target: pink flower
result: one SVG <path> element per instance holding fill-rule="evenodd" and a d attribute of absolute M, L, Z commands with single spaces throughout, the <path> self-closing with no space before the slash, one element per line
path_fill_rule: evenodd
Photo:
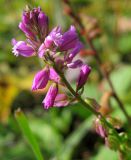
<path fill-rule="evenodd" d="M 98 117 L 95 122 L 95 127 L 97 134 L 98 134 L 103 138 L 105 138 L 107 134 L 106 131 L 106 130 L 102 124 L 102 123 Z"/>
<path fill-rule="evenodd" d="M 58 85 L 55 83 L 53 83 L 50 87 L 45 97 L 45 98 L 42 103 L 44 108 L 47 109 L 54 106 L 54 102 L 58 92 Z"/>
<path fill-rule="evenodd" d="M 48 83 L 49 77 L 50 72 L 48 67 L 44 67 L 46 68 L 42 70 L 37 73 L 34 78 L 32 86 L 32 90 L 42 89 L 46 87 L 47 83 Z"/>
<path fill-rule="evenodd" d="M 25 57 L 29 57 L 33 55 L 35 52 L 35 50 L 29 45 L 25 42 L 23 41 L 19 41 L 17 42 L 14 38 L 12 41 L 13 46 L 14 45 L 12 49 L 14 51 L 11 51 L 15 54 L 13 55 L 19 56 L 20 55 Z"/>
<path fill-rule="evenodd" d="M 49 79 L 57 83 L 61 82 L 60 81 L 60 77 L 55 70 L 51 67 L 50 70 L 50 74 Z"/>
<path fill-rule="evenodd" d="M 77 91 L 83 87 L 86 82 L 89 75 L 91 71 L 91 67 L 85 64 L 81 67 L 79 78 L 78 76 L 77 85 L 77 90 L 76 88 Z"/>
<path fill-rule="evenodd" d="M 69 101 L 66 95 L 64 94 L 58 94 L 55 99 L 54 106 L 57 107 L 63 107 L 68 105 L 69 103 Z"/>

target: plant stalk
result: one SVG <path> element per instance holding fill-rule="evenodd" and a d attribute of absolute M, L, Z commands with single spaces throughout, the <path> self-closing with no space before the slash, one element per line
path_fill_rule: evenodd
<path fill-rule="evenodd" d="M 85 33 L 82 35 L 85 36 L 86 39 L 91 49 L 93 50 L 95 59 L 98 65 L 103 76 L 104 76 L 108 83 L 110 87 L 113 94 L 113 96 L 117 102 L 119 106 L 119 107 L 125 116 L 129 123 L 131 122 L 131 121 L 130 117 L 125 109 L 125 108 L 122 102 L 116 92 L 113 85 L 108 73 L 106 69 L 107 68 L 102 68 L 101 65 L 102 67 L 102 62 L 99 56 L 98 52 L 95 48 L 93 44 L 91 39 L 89 39 L 85 30 L 85 28 L 81 21 L 81 20 L 78 15 L 75 14 L 72 7 L 70 2 L 68 1 L 70 0 L 63 0 L 63 2 L 67 5 L 68 9 L 68 12 L 67 12 L 70 17 L 72 17 L 72 18 L 76 23 L 79 27 L 81 31 L 81 33 Z"/>

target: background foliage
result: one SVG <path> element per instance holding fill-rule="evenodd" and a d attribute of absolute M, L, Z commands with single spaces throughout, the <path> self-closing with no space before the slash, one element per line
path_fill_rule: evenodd
<path fill-rule="evenodd" d="M 40 103 L 43 98 L 45 91 L 32 93 L 30 90 L 33 76 L 37 70 L 38 70 L 42 67 L 42 63 L 35 57 L 26 59 L 22 57 L 15 57 L 11 52 L 12 49 L 11 42 L 12 37 L 17 37 L 18 41 L 25 38 L 17 26 L 21 18 L 22 11 L 26 4 L 29 4 L 33 6 L 41 6 L 42 10 L 49 16 L 50 24 L 50 28 L 56 25 L 61 25 L 65 30 L 72 24 L 72 20 L 63 13 L 63 4 L 61 0 L 0 0 L 1 9 L 0 10 L 0 92 L 0 159 L 5 160 L 25 160 L 23 159 L 33 160 L 34 156 L 26 139 L 24 139 L 20 129 L 16 120 L 14 117 L 14 112 L 17 108 L 21 108 L 26 113 L 30 128 L 35 136 L 43 156 L 46 159 L 56 158 L 61 160 L 80 159 L 92 159 L 90 160 L 110 159 L 117 160 L 118 153 L 110 150 L 107 147 L 103 146 L 103 141 L 100 137 L 96 135 L 92 124 L 94 117 L 92 117 L 88 111 L 82 108 L 79 104 L 59 109 L 53 108 L 48 111 L 44 111 Z M 111 72 L 111 77 L 114 85 L 128 112 L 131 113 L 131 64 L 130 66 L 131 58 L 131 1 L 125 0 L 78 0 L 71 0 L 74 10 L 81 15 L 82 20 L 86 24 L 87 15 L 97 19 L 102 32 L 100 37 L 95 40 L 95 44 L 104 63 L 108 67 Z M 92 66 L 92 73 L 85 87 L 84 97 L 92 97 L 98 100 L 98 102 L 102 104 L 104 110 L 108 109 L 114 116 L 116 115 L 126 123 L 123 115 L 118 109 L 116 102 L 111 99 L 112 109 L 107 99 L 105 101 L 105 95 L 109 90 L 109 88 L 105 81 L 100 74 L 100 73 L 93 56 L 87 56 L 83 58 Z M 75 83 L 72 76 L 72 85 Z M 84 46 L 88 49 L 88 44 Z"/>

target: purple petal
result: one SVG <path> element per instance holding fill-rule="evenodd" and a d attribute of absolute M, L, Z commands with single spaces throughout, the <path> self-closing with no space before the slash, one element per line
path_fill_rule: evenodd
<path fill-rule="evenodd" d="M 68 99 L 67 101 L 67 96 L 64 94 L 58 94 L 55 99 L 54 106 L 57 107 L 63 107 L 68 105 L 69 103 Z"/>
<path fill-rule="evenodd" d="M 78 90 L 83 87 L 86 82 L 90 72 L 91 72 L 91 67 L 85 64 L 81 67 L 79 78 L 78 76 L 77 85 L 77 90 Z"/>
<path fill-rule="evenodd" d="M 63 100 L 65 101 L 62 101 L 54 102 L 54 106 L 57 107 L 64 107 L 68 105 L 69 105 L 69 101 Z"/>
<path fill-rule="evenodd" d="M 80 60 L 77 60 L 71 63 L 67 64 L 67 67 L 72 68 L 77 68 L 82 66 L 83 64 L 84 63 Z"/>
<path fill-rule="evenodd" d="M 51 36 L 50 35 L 46 37 L 44 43 L 46 47 L 46 48 L 50 48 L 52 46 L 53 42 L 53 40 Z"/>
<path fill-rule="evenodd" d="M 58 92 L 58 85 L 55 83 L 51 85 L 47 93 L 45 98 L 42 103 L 44 108 L 47 109 L 54 106 L 54 102 Z"/>
<path fill-rule="evenodd" d="M 60 78 L 56 71 L 52 68 L 50 68 L 50 74 L 49 79 L 55 82 L 59 83 L 60 82 Z"/>
<path fill-rule="evenodd" d="M 13 46 L 16 45 L 17 42 L 15 38 L 14 37 L 11 41 L 11 43 Z"/>
<path fill-rule="evenodd" d="M 81 42 L 77 42 L 76 46 L 75 47 L 70 53 L 68 58 L 70 61 L 78 54 L 76 53 L 80 53 L 78 52 L 83 48 L 83 44 Z"/>
<path fill-rule="evenodd" d="M 62 51 L 66 51 L 70 49 L 73 49 L 76 45 L 76 44 L 78 41 L 78 36 L 76 32 L 76 30 L 74 26 L 71 26 L 69 30 L 63 34 L 62 38 L 63 40 L 62 44 L 60 46 L 60 50 Z"/>
<path fill-rule="evenodd" d="M 48 31 L 48 17 L 42 12 L 40 12 L 38 16 L 38 26 L 39 24 L 41 34 L 43 34 L 43 36 L 46 36 Z"/>
<path fill-rule="evenodd" d="M 63 107 L 68 105 L 69 103 L 68 99 L 67 101 L 67 96 L 64 94 L 58 94 L 55 99 L 54 106 L 57 107 Z"/>
<path fill-rule="evenodd" d="M 13 54 L 17 56 L 20 55 L 25 57 L 29 57 L 33 55 L 35 51 L 34 50 L 33 48 L 23 41 L 18 41 L 17 43 L 15 42 L 16 43 L 12 49 L 14 50 L 11 52 L 15 53 Z"/>
<path fill-rule="evenodd" d="M 50 33 L 49 35 L 53 41 L 55 45 L 59 47 L 61 45 L 62 41 L 62 32 L 60 27 L 55 27 Z"/>
<path fill-rule="evenodd" d="M 19 27 L 26 35 L 26 36 L 30 37 L 34 37 L 36 36 L 32 33 L 34 32 L 30 32 L 32 31 L 22 22 L 19 23 Z"/>
<path fill-rule="evenodd" d="M 67 98 L 67 96 L 65 94 L 61 93 L 62 94 L 57 94 L 56 99 L 55 97 L 55 101 L 60 101 L 68 99 Z"/>
<path fill-rule="evenodd" d="M 24 25 L 29 25 L 31 23 L 30 20 L 30 14 L 28 12 L 24 11 L 22 17 L 22 22 L 20 22 L 26 24 Z"/>
<path fill-rule="evenodd" d="M 44 54 L 45 54 L 46 48 L 44 43 L 42 43 L 38 50 L 38 56 L 41 58 L 43 58 Z"/>
<path fill-rule="evenodd" d="M 46 67 L 46 68 L 40 71 L 35 75 L 32 86 L 32 90 L 42 89 L 45 88 L 48 82 L 49 78 L 49 74 L 50 72 L 48 67 Z"/>

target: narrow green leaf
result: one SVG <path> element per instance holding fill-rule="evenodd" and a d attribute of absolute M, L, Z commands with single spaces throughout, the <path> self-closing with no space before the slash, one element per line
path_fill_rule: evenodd
<path fill-rule="evenodd" d="M 19 109 L 15 112 L 15 116 L 18 123 L 24 135 L 31 147 L 37 159 L 38 160 L 44 160 L 44 159 L 42 155 L 39 147 L 36 140 L 34 135 L 31 130 L 26 117 L 23 112 Z"/>
<path fill-rule="evenodd" d="M 75 149 L 79 144 L 83 137 L 85 136 L 92 124 L 93 117 L 91 117 L 87 119 L 68 137 L 63 145 L 63 146 L 60 151 L 57 158 L 59 160 L 64 160 L 71 159 L 73 153 Z"/>

